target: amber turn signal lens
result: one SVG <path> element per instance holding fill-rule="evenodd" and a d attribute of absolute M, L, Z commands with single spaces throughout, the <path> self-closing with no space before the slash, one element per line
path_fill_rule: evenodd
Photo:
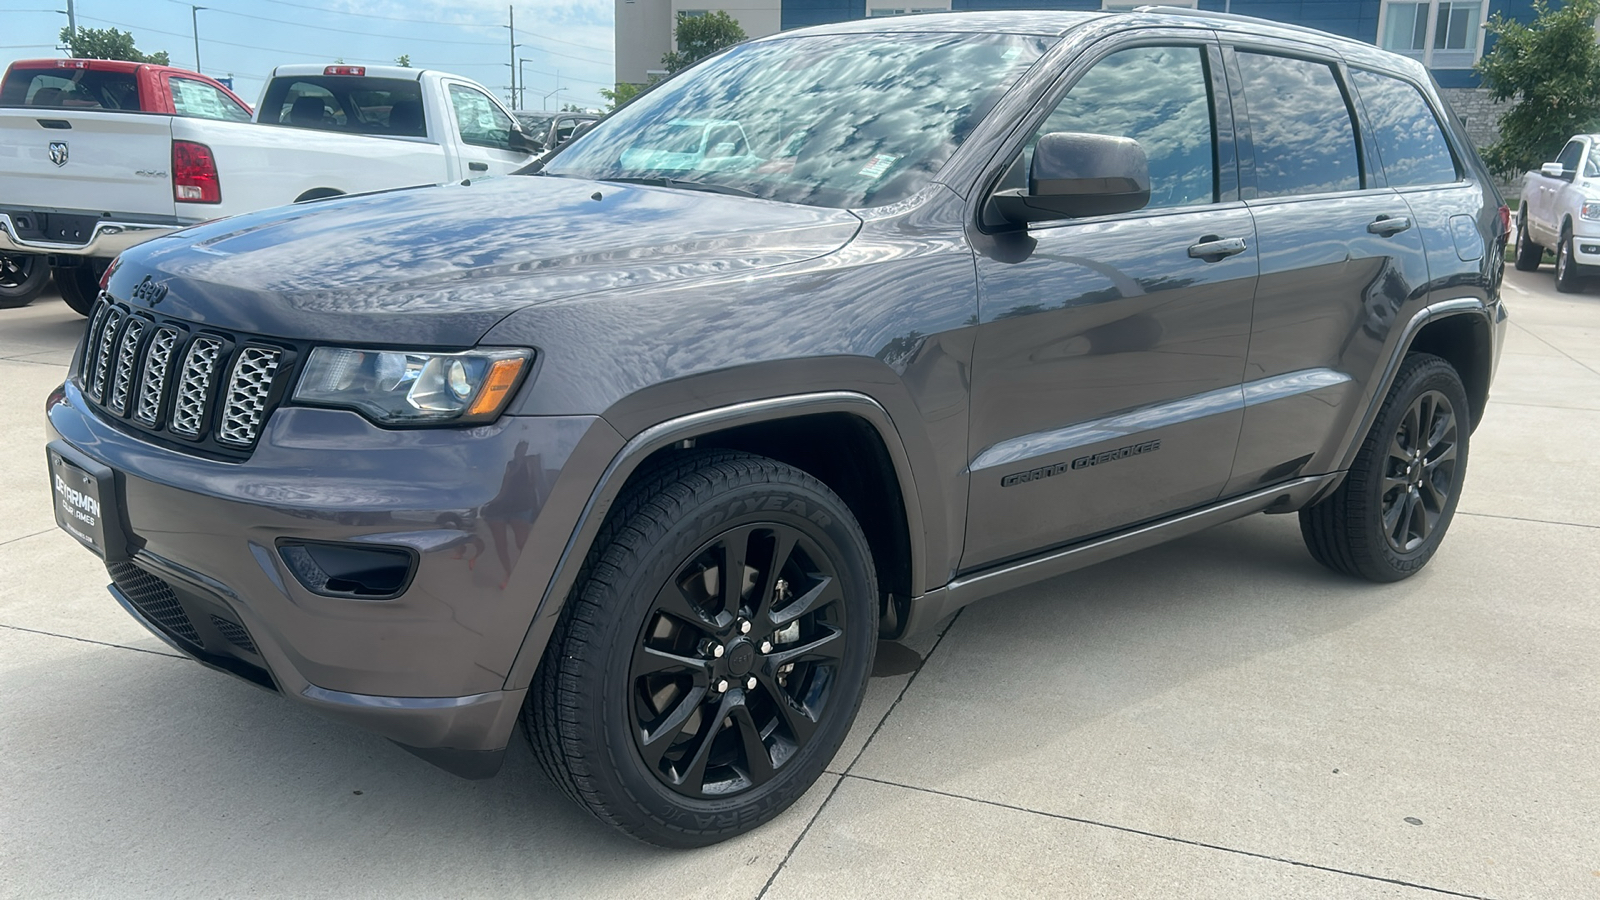
<path fill-rule="evenodd" d="M 478 395 L 466 413 L 467 417 L 491 416 L 497 413 L 508 399 L 510 392 L 527 361 L 525 358 L 495 359 Z"/>

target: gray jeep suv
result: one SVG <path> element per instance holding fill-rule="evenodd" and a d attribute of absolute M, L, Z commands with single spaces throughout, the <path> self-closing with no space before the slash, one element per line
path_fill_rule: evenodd
<path fill-rule="evenodd" d="M 126 251 L 106 280 L 69 381 L 48 402 L 49 458 L 60 524 L 106 561 L 116 601 L 178 650 L 473 778 L 496 772 L 519 717 L 549 776 L 599 818 L 643 840 L 680 847 L 715 842 L 774 818 L 816 780 L 853 723 L 879 640 L 925 628 L 975 599 L 1256 512 L 1297 513 L 1312 556 L 1335 571 L 1384 582 L 1410 576 L 1434 555 L 1453 516 L 1505 329 L 1500 290 L 1507 216 L 1472 147 L 1418 63 L 1331 36 L 1208 12 L 930 14 L 793 31 L 733 47 L 643 95 L 529 175 L 328 200 L 210 223 Z M 741 139 L 685 150 L 684 122 L 738 123 Z"/>

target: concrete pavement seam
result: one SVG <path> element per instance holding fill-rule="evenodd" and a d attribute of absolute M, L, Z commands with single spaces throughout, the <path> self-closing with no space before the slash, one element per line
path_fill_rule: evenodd
<path fill-rule="evenodd" d="M 0 541 L 0 546 L 4 546 L 12 543 L 47 534 L 53 533 L 56 529 L 45 529 L 40 531 L 10 539 Z"/>
<path fill-rule="evenodd" d="M 22 357 L 0 357 L 0 361 L 21 363 L 51 366 L 65 369 L 69 367 L 70 363 L 63 363 L 29 359 Z"/>
<path fill-rule="evenodd" d="M 1594 374 L 1600 375 L 1600 370 L 1597 370 L 1558 347 L 1543 337 L 1538 335 L 1529 328 L 1512 321 L 1512 325 L 1537 340 L 1549 347 L 1568 359 Z"/>
<path fill-rule="evenodd" d="M 1488 897 L 1327 866 L 1143 830 L 1135 828 L 1057 813 L 1032 809 L 1012 804 L 923 787 L 902 784 L 868 776 L 854 775 L 847 772 L 840 778 L 840 784 L 848 778 L 955 799 L 1147 837 L 1194 847 L 1213 850 L 1325 872 L 1411 888 L 1469 900 L 1493 900 Z"/>
<path fill-rule="evenodd" d="M 40 630 L 0 623 L 0 628 L 39 635 L 59 638 L 154 655 L 186 661 L 186 657 L 175 654 L 124 645 Z"/>
<path fill-rule="evenodd" d="M 853 767 L 870 746 L 885 722 L 892 714 L 946 635 L 962 614 L 959 610 L 945 626 L 922 660 L 922 664 L 914 671 L 889 708 L 880 719 L 856 755 L 845 768 L 834 785 L 790 847 L 755 899 L 764 898 L 776 879 L 806 836 Z"/>
<path fill-rule="evenodd" d="M 1600 525 L 1557 521 L 1493 514 L 1473 512 L 1465 512 L 1457 511 L 1460 515 L 1508 520 L 1550 525 L 1596 529 L 1600 529 Z"/>

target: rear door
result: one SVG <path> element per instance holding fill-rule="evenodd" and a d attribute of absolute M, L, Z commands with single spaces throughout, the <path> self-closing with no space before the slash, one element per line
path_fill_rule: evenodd
<path fill-rule="evenodd" d="M 101 111 L 77 112 L 66 109 L 35 108 L 31 109 L 0 109 L 0 205 L 12 209 L 86 213 L 97 218 L 104 213 L 170 217 L 176 212 L 171 181 L 171 118 L 165 115 Z"/>
<path fill-rule="evenodd" d="M 1033 143 L 1042 132 L 1086 132 L 1138 139 L 1149 160 L 1152 197 L 1146 208 L 1130 213 L 1037 223 L 1025 230 L 998 230 L 976 243 L 980 301 L 973 365 L 969 517 L 963 569 L 984 567 L 1211 502 L 1219 495 L 1231 468 L 1240 425 L 1240 380 L 1250 335 L 1251 307 L 1258 267 L 1250 212 L 1238 198 L 1222 59 L 1208 32 L 1173 31 L 1170 36 L 1104 46 L 1087 70 L 1063 81 L 1064 97 L 1046 107 L 1000 185 L 1025 177 Z"/>
<path fill-rule="evenodd" d="M 1225 494 L 1240 494 L 1299 476 L 1324 473 L 1337 467 L 1336 454 L 1365 411 L 1364 397 L 1404 305 L 1427 289 L 1428 273 L 1420 229 L 1405 199 L 1386 185 L 1369 149 L 1357 142 L 1353 98 L 1343 63 L 1310 47 L 1287 50 L 1281 42 L 1256 47 L 1243 40 L 1226 49 L 1239 134 L 1241 190 L 1253 215 L 1261 263 L 1244 385 L 1245 409 L 1237 459 Z"/>

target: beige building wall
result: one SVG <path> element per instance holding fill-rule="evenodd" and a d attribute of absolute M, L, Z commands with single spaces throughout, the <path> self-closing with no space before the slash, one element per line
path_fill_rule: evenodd
<path fill-rule="evenodd" d="M 754 38 L 778 32 L 781 27 L 781 0 L 735 0 L 731 3 L 719 3 L 714 0 L 615 0 L 615 79 L 619 82 L 644 83 L 652 73 L 662 73 L 661 57 L 674 49 L 672 34 L 678 12 L 697 12 L 724 11 L 737 20 L 748 36 Z"/>

